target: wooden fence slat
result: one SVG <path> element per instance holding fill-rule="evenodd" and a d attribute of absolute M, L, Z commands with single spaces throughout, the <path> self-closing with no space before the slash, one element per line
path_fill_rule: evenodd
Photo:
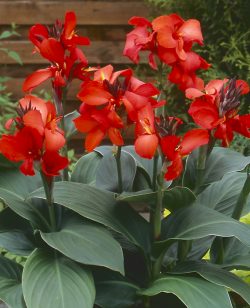
<path fill-rule="evenodd" d="M 0 1 L 0 25 L 9 24 L 13 22 L 23 25 L 31 25 L 36 23 L 49 24 L 53 24 L 57 18 L 63 21 L 65 12 L 72 10 L 76 12 L 78 24 L 85 25 L 125 25 L 130 17 L 135 15 L 144 16 L 148 16 L 148 9 L 143 1 L 121 1 L 117 2 L 109 1 L 69 1 L 65 2 L 59 1 L 20 1 L 13 0 L 9 1 Z"/>
<path fill-rule="evenodd" d="M 126 57 L 122 55 L 123 50 L 125 42 L 117 41 L 92 41 L 91 45 L 83 47 L 83 50 L 90 64 L 96 64 L 109 63 L 118 64 L 131 64 L 131 61 Z M 48 63 L 48 60 L 41 57 L 38 53 L 32 54 L 33 46 L 29 41 L 2 41 L 0 47 L 1 48 L 6 48 L 10 50 L 16 51 L 20 56 L 24 64 L 41 64 Z M 16 63 L 13 59 L 9 57 L 6 53 L 0 50 L 0 64 L 12 64 Z"/>

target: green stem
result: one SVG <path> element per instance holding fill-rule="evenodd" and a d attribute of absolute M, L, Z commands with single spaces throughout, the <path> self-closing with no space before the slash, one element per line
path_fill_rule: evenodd
<path fill-rule="evenodd" d="M 156 153 L 153 160 L 153 172 L 152 185 L 153 191 L 156 191 L 157 187 L 157 175 L 158 163 L 159 155 Z"/>
<path fill-rule="evenodd" d="M 123 189 L 122 179 L 122 175 L 121 160 L 121 146 L 118 146 L 117 149 L 117 151 L 115 155 L 116 162 L 117 168 L 118 184 L 118 193 L 122 193 Z"/>
<path fill-rule="evenodd" d="M 40 172 L 43 183 L 45 193 L 48 207 L 50 222 L 52 231 L 55 231 L 57 226 L 56 221 L 55 210 L 54 206 L 53 193 L 53 185 L 54 187 L 53 177 L 47 177 L 42 171 Z"/>
<path fill-rule="evenodd" d="M 202 181 L 204 174 L 206 164 L 207 156 L 207 152 L 208 146 L 206 145 L 204 145 L 200 147 L 199 150 L 198 158 L 196 168 L 197 178 L 196 176 L 195 190 L 193 191 L 198 192 L 200 187 L 202 183 Z"/>
<path fill-rule="evenodd" d="M 154 210 L 153 221 L 153 236 L 155 241 L 159 240 L 161 233 L 161 229 L 162 211 L 163 191 L 164 175 L 164 174 L 162 171 L 158 176 L 158 183 L 157 194 L 157 198 Z"/>
<path fill-rule="evenodd" d="M 248 196 L 250 192 L 250 173 L 247 173 L 247 175 L 246 180 L 239 196 L 237 201 L 233 212 L 232 217 L 233 218 L 237 220 L 239 220 L 241 216 L 245 205 L 246 205 Z"/>

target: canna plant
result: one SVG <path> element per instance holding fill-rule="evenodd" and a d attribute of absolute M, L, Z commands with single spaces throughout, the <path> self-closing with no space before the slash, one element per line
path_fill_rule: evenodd
<path fill-rule="evenodd" d="M 6 127 L 11 133 L 2 135 L 0 142 L 0 197 L 5 207 L 0 213 L 0 248 L 22 257 L 22 265 L 1 255 L 0 260 L 0 298 L 12 308 L 101 307 L 105 308 L 126 307 L 152 307 L 229 308 L 235 306 L 233 293 L 237 293 L 245 304 L 250 304 L 250 287 L 230 270 L 250 268 L 250 228 L 239 221 L 250 209 L 250 178 L 248 169 L 250 158 L 228 148 L 236 132 L 250 138 L 250 115 L 239 115 L 240 96 L 249 93 L 247 82 L 235 78 L 212 80 L 206 86 L 196 71 L 209 68 L 209 64 L 191 49 L 195 43 L 202 45 L 203 41 L 199 20 L 185 20 L 175 14 L 158 17 L 151 22 L 143 17 L 132 17 L 128 23 L 136 27 L 127 35 L 124 52 L 134 63 L 139 63 L 140 52 L 147 52 L 149 65 L 160 74 L 164 74 L 164 66 L 170 66 L 171 72 L 167 77 L 170 82 L 175 83 L 191 102 L 187 111 L 194 122 L 186 123 L 176 115 L 168 114 L 167 98 L 161 97 L 166 75 L 162 75 L 159 89 L 152 83 L 139 80 L 130 68 L 117 71 L 110 65 L 103 67 L 90 67 L 79 45 L 89 45 L 89 39 L 78 35 L 76 31 L 76 17 L 74 12 L 66 12 L 64 24 L 58 21 L 50 28 L 37 24 L 30 29 L 29 37 L 37 52 L 49 62 L 49 66 L 30 74 L 23 83 L 24 97 L 20 99 L 16 117 L 7 121 Z M 67 153 L 67 143 L 76 130 L 85 134 L 84 147 L 88 153 L 79 158 L 71 173 Z M 75 77 L 83 81 L 77 96 L 81 103 L 78 112 L 64 113 L 68 88 Z M 49 78 L 51 82 L 53 101 L 46 101 L 31 93 L 35 88 Z M 134 128 L 134 145 L 125 145 L 125 138 Z M 106 137 L 113 145 L 100 145 Z M 209 250 L 209 260 L 203 258 Z M 218 139 L 223 146 L 215 146 Z"/>

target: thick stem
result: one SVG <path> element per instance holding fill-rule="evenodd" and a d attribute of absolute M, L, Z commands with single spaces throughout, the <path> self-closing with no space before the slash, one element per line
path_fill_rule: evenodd
<path fill-rule="evenodd" d="M 205 169 L 207 157 L 207 150 L 208 146 L 206 145 L 204 145 L 200 147 L 199 150 L 198 158 L 196 168 L 196 174 L 197 174 L 195 186 L 195 192 L 199 192 L 198 191 L 202 183 L 202 181 Z"/>
<path fill-rule="evenodd" d="M 153 235 L 154 241 L 160 240 L 159 239 L 161 234 L 161 229 L 162 211 L 163 193 L 164 173 L 161 171 L 157 178 L 157 198 L 156 203 L 154 209 L 152 222 L 153 224 Z"/>
<path fill-rule="evenodd" d="M 118 146 L 117 149 L 115 156 L 117 168 L 118 184 L 118 193 L 122 193 L 123 189 L 122 179 L 122 175 L 121 160 L 121 146 Z"/>
<path fill-rule="evenodd" d="M 53 231 L 55 231 L 57 227 L 55 212 L 53 196 L 53 191 L 54 181 L 53 177 L 50 177 L 46 176 L 42 171 L 40 172 L 43 183 L 45 193 L 48 207 L 50 222 L 52 232 Z"/>
<path fill-rule="evenodd" d="M 62 117 L 61 120 L 60 125 L 61 123 L 61 128 L 65 133 L 65 112 L 64 114 L 66 100 L 67 94 L 67 87 L 62 88 L 60 87 L 54 87 L 54 97 L 57 109 L 57 113 Z M 61 151 L 61 152 L 64 157 L 68 158 L 68 154 L 67 139 Z M 69 179 L 68 167 L 66 167 L 63 171 L 63 179 L 64 181 L 68 181 Z"/>
<path fill-rule="evenodd" d="M 246 206 L 248 196 L 250 192 L 250 173 L 247 173 L 247 175 L 246 180 L 239 196 L 237 201 L 233 212 L 232 217 L 233 218 L 237 220 L 239 220 L 242 215 L 242 211 L 243 211 L 245 204 Z"/>

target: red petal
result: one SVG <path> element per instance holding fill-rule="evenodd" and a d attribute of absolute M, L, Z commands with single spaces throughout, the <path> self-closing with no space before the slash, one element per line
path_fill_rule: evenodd
<path fill-rule="evenodd" d="M 128 22 L 128 24 L 138 26 L 146 26 L 151 27 L 151 25 L 150 21 L 143 17 L 134 16 L 130 18 Z"/>
<path fill-rule="evenodd" d="M 176 179 L 182 172 L 183 168 L 183 164 L 182 161 L 181 156 L 177 154 L 173 161 L 171 163 L 167 168 L 167 172 L 165 174 L 164 178 L 168 181 Z"/>
<path fill-rule="evenodd" d="M 183 156 L 187 155 L 193 151 L 195 149 L 200 146 L 208 143 L 209 141 L 209 135 L 207 131 L 208 130 L 198 129 L 194 129 L 192 130 L 187 132 L 184 136 L 180 144 L 181 148 L 180 149 L 180 154 Z"/>
<path fill-rule="evenodd" d="M 64 30 L 64 36 L 66 39 L 71 38 L 72 32 L 74 31 L 76 24 L 76 16 L 74 12 L 72 11 L 68 12 L 67 11 L 65 15 Z"/>
<path fill-rule="evenodd" d="M 55 176 L 59 175 L 59 171 L 66 168 L 69 162 L 67 158 L 60 156 L 58 152 L 52 152 L 46 151 L 42 157 L 41 168 L 44 174 L 48 176 Z"/>
<path fill-rule="evenodd" d="M 160 46 L 164 47 L 165 48 L 175 48 L 177 45 L 177 41 L 173 36 L 173 29 L 169 27 L 165 27 L 160 29 L 157 31 L 157 40 Z"/>
<path fill-rule="evenodd" d="M 201 46 L 203 43 L 203 39 L 201 31 L 200 23 L 198 20 L 194 19 L 188 19 L 190 20 L 185 21 L 178 31 L 178 34 L 184 38 L 186 42 L 193 41 L 199 43 Z"/>
<path fill-rule="evenodd" d="M 60 65 L 60 67 L 63 67 L 64 61 L 64 50 L 61 44 L 56 39 L 52 38 L 48 38 L 43 40 L 40 46 L 40 52 L 42 56 L 52 62 L 54 62 Z"/>
<path fill-rule="evenodd" d="M 77 96 L 80 100 L 89 105 L 96 105 L 96 106 L 105 104 L 113 97 L 110 93 L 106 91 L 100 83 L 95 81 L 91 81 L 88 83 L 84 84 L 83 88 L 80 91 Z"/>
<path fill-rule="evenodd" d="M 22 88 L 24 92 L 26 92 L 30 91 L 34 88 L 41 84 L 43 82 L 52 77 L 53 77 L 53 70 L 50 69 L 52 68 L 47 68 L 45 69 L 41 69 L 36 71 L 27 77 L 25 80 Z"/>
<path fill-rule="evenodd" d="M 23 117 L 23 122 L 25 126 L 30 127 L 37 129 L 38 132 L 42 135 L 44 135 L 44 123 L 42 119 L 42 117 L 40 111 L 36 110 L 29 110 Z"/>
<path fill-rule="evenodd" d="M 219 116 L 217 108 L 214 104 L 205 101 L 197 100 L 191 104 L 191 105 L 188 111 L 188 112 L 192 117 L 195 123 L 203 128 L 207 129 L 211 129 L 215 127 L 216 126 L 219 119 Z"/>
<path fill-rule="evenodd" d="M 116 128 L 112 127 L 108 129 L 108 134 L 110 139 L 112 143 L 118 146 L 120 146 L 124 145 L 124 143 L 120 130 Z"/>
<path fill-rule="evenodd" d="M 113 71 L 114 70 L 112 65 L 108 65 L 98 70 L 94 73 L 94 80 L 97 81 L 101 81 L 101 82 L 106 79 L 107 80 L 109 81 L 111 78 Z"/>
<path fill-rule="evenodd" d="M 75 124 L 77 130 L 84 133 L 88 133 L 89 132 L 98 125 L 98 122 L 92 118 L 91 117 L 90 115 L 86 114 L 82 115 L 80 115 L 80 116 L 73 120 Z"/>
<path fill-rule="evenodd" d="M 230 119 L 230 123 L 232 127 L 233 130 L 238 133 L 246 137 L 250 138 L 250 114 L 245 114 L 247 115 L 238 116 L 234 119 Z"/>
<path fill-rule="evenodd" d="M 249 86 L 248 83 L 243 80 L 238 80 L 236 81 L 236 85 L 237 89 L 239 87 L 241 87 L 241 95 L 244 95 L 248 93 L 250 89 L 249 90 Z"/>
<path fill-rule="evenodd" d="M 33 44 L 39 48 L 42 41 L 46 38 L 48 38 L 49 34 L 48 35 L 48 30 L 45 26 L 40 24 L 35 24 L 37 25 L 32 26 L 29 31 L 29 38 Z"/>
<path fill-rule="evenodd" d="M 65 139 L 63 135 L 59 132 L 57 130 L 53 131 L 49 129 L 46 128 L 45 131 L 45 147 L 46 151 L 57 151 L 63 147 L 65 143 Z"/>
<path fill-rule="evenodd" d="M 138 155 L 139 155 L 144 158 L 151 159 L 154 155 L 156 151 L 158 144 L 158 137 L 154 134 L 150 135 L 142 135 L 137 138 L 135 142 L 135 149 Z"/>
<path fill-rule="evenodd" d="M 157 31 L 166 26 L 174 28 L 174 26 L 181 25 L 184 21 L 181 17 L 176 14 L 169 14 L 171 15 L 166 15 L 160 16 L 156 18 L 152 21 L 152 25 L 154 30 Z"/>
<path fill-rule="evenodd" d="M 230 143 L 233 139 L 233 131 L 231 125 L 227 123 L 221 123 L 217 128 L 214 134 L 214 137 L 222 140 L 222 146 L 227 147 L 231 144 Z"/>
<path fill-rule="evenodd" d="M 176 156 L 176 149 L 177 149 L 181 138 L 174 135 L 169 135 L 171 136 L 166 136 L 162 138 L 161 139 L 161 148 L 163 153 L 169 161 L 173 161 Z"/>
<path fill-rule="evenodd" d="M 94 150 L 101 142 L 105 135 L 105 131 L 104 133 L 101 129 L 98 128 L 96 128 L 87 134 L 85 141 L 85 147 L 88 152 L 90 152 Z"/>
<path fill-rule="evenodd" d="M 195 98 L 203 96 L 204 94 L 203 92 L 195 88 L 189 88 L 185 90 L 185 96 L 190 99 L 195 99 Z"/>
<path fill-rule="evenodd" d="M 33 163 L 34 163 L 32 158 L 28 158 L 27 160 L 26 158 L 22 164 L 21 163 L 20 170 L 24 175 L 33 176 L 35 175 L 34 166 L 33 168 Z"/>

